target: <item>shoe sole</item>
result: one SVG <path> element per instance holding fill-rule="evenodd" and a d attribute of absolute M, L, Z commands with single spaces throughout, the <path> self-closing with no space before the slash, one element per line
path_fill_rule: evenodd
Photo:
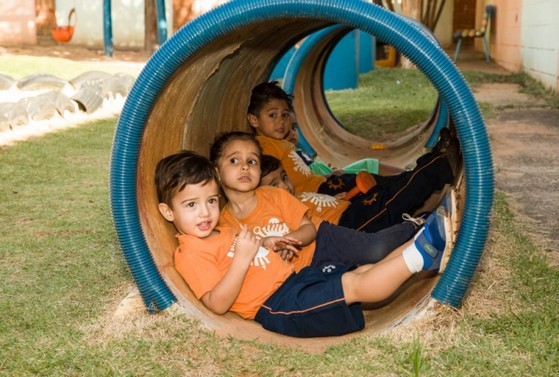
<path fill-rule="evenodd" d="M 444 216 L 445 226 L 445 247 L 441 261 L 441 264 L 439 269 L 439 273 L 442 273 L 445 269 L 447 264 L 450 259 L 452 250 L 454 247 L 456 235 L 457 223 L 457 218 L 456 195 L 454 188 L 451 188 L 447 193 L 443 200 L 442 205 L 445 209 L 447 213 L 447 216 Z"/>

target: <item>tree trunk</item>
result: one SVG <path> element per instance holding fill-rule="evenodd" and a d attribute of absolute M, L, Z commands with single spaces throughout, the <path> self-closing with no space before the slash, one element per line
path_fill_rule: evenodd
<path fill-rule="evenodd" d="M 402 0 L 402 14 L 419 21 L 421 20 L 421 11 L 423 7 L 423 0 Z M 409 69 L 415 67 L 411 61 L 404 56 L 402 54 L 400 59 L 402 68 Z"/>
<path fill-rule="evenodd" d="M 145 3 L 145 26 L 144 45 L 144 49 L 148 55 L 152 55 L 158 47 L 157 22 L 155 0 L 145 0 L 144 5 Z"/>
<path fill-rule="evenodd" d="M 54 15 L 55 7 L 54 0 L 36 0 L 35 4 L 36 12 L 36 20 L 35 18 L 37 34 L 39 36 L 46 36 L 50 37 L 50 29 L 55 26 L 56 20 Z"/>

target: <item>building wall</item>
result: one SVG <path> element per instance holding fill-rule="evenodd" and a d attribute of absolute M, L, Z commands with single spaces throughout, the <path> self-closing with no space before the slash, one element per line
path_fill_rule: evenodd
<path fill-rule="evenodd" d="M 496 14 L 491 35 L 491 43 L 492 56 L 496 63 L 513 72 L 524 71 L 555 91 L 559 91 L 559 17 L 559 1 L 555 0 L 493 0 L 492 2 L 496 7 Z"/>
<path fill-rule="evenodd" d="M 36 36 L 35 13 L 35 0 L 2 0 L 0 3 L 0 45 L 6 46 L 10 46 L 26 44 L 36 44 L 37 40 Z"/>
<path fill-rule="evenodd" d="M 520 45 L 522 58 L 522 63 L 524 71 L 541 81 L 544 85 L 557 91 L 559 91 L 559 1 L 555 0 L 524 0 L 522 4 L 521 31 L 521 41 Z"/>
<path fill-rule="evenodd" d="M 521 44 L 521 34 L 522 0 L 494 0 L 493 3 L 496 7 L 496 13 L 492 25 L 493 27 L 490 36 L 490 43 L 492 52 L 492 56 L 495 61 L 506 69 L 513 72 L 517 72 L 522 70 L 522 60 L 520 44 Z"/>

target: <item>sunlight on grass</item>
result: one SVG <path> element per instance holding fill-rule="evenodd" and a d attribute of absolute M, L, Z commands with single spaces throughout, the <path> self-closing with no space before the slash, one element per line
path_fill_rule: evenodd
<path fill-rule="evenodd" d="M 31 56 L 3 55 L 0 60 L 0 72 L 18 80 L 30 74 L 34 74 L 38 73 L 45 74 L 50 74 L 65 80 L 70 80 L 85 72 L 94 71 L 101 71 L 112 74 L 123 72 L 137 77 L 142 68 L 142 64 L 118 63 L 90 62 L 78 62 L 63 58 Z"/>

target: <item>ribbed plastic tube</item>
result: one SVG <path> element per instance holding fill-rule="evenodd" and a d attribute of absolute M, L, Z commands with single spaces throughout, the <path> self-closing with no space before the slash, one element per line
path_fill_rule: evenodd
<path fill-rule="evenodd" d="M 206 45 L 242 28 L 256 24 L 265 29 L 267 21 L 302 19 L 317 23 L 316 29 L 323 28 L 325 23 L 340 24 L 367 32 L 393 46 L 412 61 L 429 79 L 447 105 L 455 124 L 462 148 L 467 189 L 460 231 L 449 264 L 432 292 L 432 296 L 438 301 L 455 307 L 460 305 L 472 281 L 486 242 L 493 199 L 493 166 L 487 131 L 471 90 L 454 64 L 431 38 L 414 26 L 386 10 L 361 0 L 235 0 L 227 3 L 199 17 L 183 27 L 160 48 L 147 63 L 128 96 L 117 125 L 112 148 L 110 172 L 110 200 L 116 232 L 126 260 L 146 305 L 152 311 L 165 309 L 176 300 L 158 270 L 143 233 L 138 208 L 136 175 L 143 132 L 151 110 L 162 90 L 182 64 L 190 59 Z"/>

